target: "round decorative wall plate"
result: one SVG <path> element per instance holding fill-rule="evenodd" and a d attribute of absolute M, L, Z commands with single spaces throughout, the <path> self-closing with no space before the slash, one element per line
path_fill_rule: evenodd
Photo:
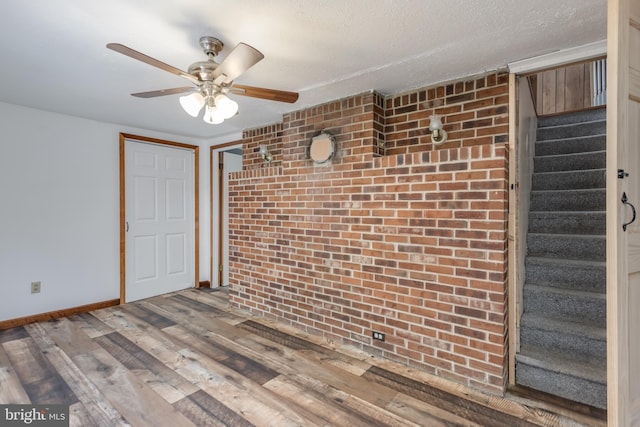
<path fill-rule="evenodd" d="M 335 142 L 333 137 L 330 134 L 323 132 L 312 138 L 309 147 L 309 158 L 316 164 L 323 164 L 331 160 L 335 153 Z"/>

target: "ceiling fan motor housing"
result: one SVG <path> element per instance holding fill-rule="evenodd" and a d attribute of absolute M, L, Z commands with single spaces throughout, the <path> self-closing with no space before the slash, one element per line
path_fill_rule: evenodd
<path fill-rule="evenodd" d="M 210 36 L 204 36 L 200 38 L 199 43 L 202 48 L 204 52 L 207 56 L 216 56 L 222 49 L 224 45 L 220 40 L 214 37 Z"/>
<path fill-rule="evenodd" d="M 207 61 L 199 61 L 190 65 L 187 72 L 204 82 L 214 80 L 213 71 L 220 65 L 212 59 L 222 50 L 224 44 L 218 39 L 211 36 L 204 36 L 200 38 L 199 42 L 204 52 L 209 58 Z"/>
<path fill-rule="evenodd" d="M 219 64 L 212 60 L 206 61 L 199 61 L 194 63 L 190 65 L 188 69 L 188 73 L 194 76 L 203 82 L 208 81 L 213 81 L 214 78 L 213 73 Z"/>

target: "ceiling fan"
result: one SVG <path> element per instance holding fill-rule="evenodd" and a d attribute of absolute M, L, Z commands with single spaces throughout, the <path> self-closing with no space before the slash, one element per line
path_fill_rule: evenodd
<path fill-rule="evenodd" d="M 130 94 L 135 97 L 149 98 L 191 92 L 190 94 L 180 97 L 180 103 L 185 111 L 196 118 L 204 105 L 205 109 L 203 120 L 211 124 L 218 124 L 235 115 L 238 109 L 238 104 L 226 95 L 229 93 L 281 102 L 294 103 L 298 98 L 298 93 L 257 87 L 234 84 L 235 79 L 265 57 L 261 52 L 245 43 L 240 43 L 218 64 L 214 59 L 225 45 L 218 39 L 210 36 L 200 37 L 199 43 L 208 59 L 191 64 L 186 72 L 118 43 L 107 43 L 107 48 L 184 78 L 190 81 L 194 86 L 181 87 Z"/>

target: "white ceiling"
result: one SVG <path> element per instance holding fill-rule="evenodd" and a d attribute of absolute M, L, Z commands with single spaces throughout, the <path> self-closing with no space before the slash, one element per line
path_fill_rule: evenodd
<path fill-rule="evenodd" d="M 1 58 L 0 101 L 96 120 L 198 138 L 214 138 L 281 121 L 282 114 L 370 90 L 390 94 L 500 68 L 510 62 L 606 39 L 606 0 L 116 0 L 3 0 L 0 21 L 0 50 Z M 148 99 L 133 98 L 130 93 L 190 85 L 184 79 L 107 49 L 105 44 L 116 41 L 185 71 L 192 62 L 206 59 L 197 42 L 203 34 L 218 37 L 226 44 L 218 62 L 239 42 L 246 42 L 264 53 L 265 58 L 235 81 L 241 84 L 300 92 L 298 103 L 291 104 L 234 96 L 240 107 L 239 114 L 220 125 L 210 125 L 187 115 L 180 107 L 177 95 Z"/>

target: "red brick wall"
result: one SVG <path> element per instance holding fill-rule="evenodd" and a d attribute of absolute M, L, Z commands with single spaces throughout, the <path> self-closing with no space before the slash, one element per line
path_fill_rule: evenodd
<path fill-rule="evenodd" d="M 243 171 L 233 175 L 230 191 L 230 302 L 236 306 L 262 316 L 278 319 L 331 340 L 347 343 L 476 388 L 500 394 L 506 385 L 507 355 L 506 283 L 507 261 L 507 117 L 508 90 L 506 74 L 492 74 L 485 77 L 389 97 L 369 93 L 285 115 L 281 128 L 245 131 Z M 308 140 L 323 129 L 333 134 L 337 142 L 338 152 L 330 165 L 314 166 L 307 158 Z M 428 116 L 435 110 L 443 114 L 450 141 L 434 150 L 428 135 Z M 268 166 L 254 159 L 260 142 L 273 147 L 274 161 Z M 386 333 L 386 342 L 371 340 L 372 330 Z M 378 156 L 381 141 L 387 144 L 386 156 Z"/>

